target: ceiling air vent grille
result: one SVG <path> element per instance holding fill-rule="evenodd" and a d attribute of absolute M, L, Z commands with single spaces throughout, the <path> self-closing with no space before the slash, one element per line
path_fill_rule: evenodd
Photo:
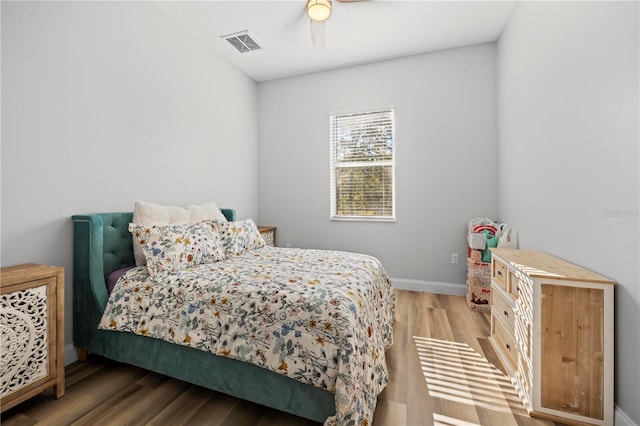
<path fill-rule="evenodd" d="M 264 49 L 256 40 L 255 37 L 250 34 L 246 30 L 239 32 L 223 36 L 221 37 L 228 41 L 235 49 L 241 53 L 246 53 Z"/>

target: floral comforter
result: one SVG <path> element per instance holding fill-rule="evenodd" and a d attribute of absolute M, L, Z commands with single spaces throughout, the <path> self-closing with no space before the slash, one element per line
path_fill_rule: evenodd
<path fill-rule="evenodd" d="M 201 265 L 152 281 L 145 267 L 134 268 L 119 280 L 111 294 L 98 328 L 135 333 L 245 361 L 335 393 L 336 415 L 327 419 L 326 424 L 371 424 L 378 394 L 384 389 L 388 379 L 385 352 L 393 342 L 392 328 L 395 312 L 395 299 L 392 286 L 379 260 L 366 255 L 331 251 L 265 247 L 226 260 Z"/>

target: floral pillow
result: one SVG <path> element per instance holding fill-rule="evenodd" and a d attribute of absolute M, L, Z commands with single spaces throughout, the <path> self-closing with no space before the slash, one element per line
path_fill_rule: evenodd
<path fill-rule="evenodd" d="M 225 259 L 225 254 L 217 228 L 217 222 L 207 220 L 199 222 L 171 225 L 144 225 L 129 223 L 129 230 L 132 234 L 134 239 L 139 243 L 147 260 L 147 267 L 151 277 L 156 278 L 195 266 L 200 264 L 218 261 Z"/>
<path fill-rule="evenodd" d="M 239 255 L 248 250 L 264 247 L 266 244 L 256 225 L 252 219 L 247 219 L 242 221 L 228 222 L 219 222 L 217 223 L 221 238 L 227 257 Z"/>
<path fill-rule="evenodd" d="M 191 204 L 184 207 L 178 206 L 162 205 L 141 201 L 137 201 L 134 206 L 132 223 L 146 225 L 173 225 L 187 223 L 193 223 L 208 220 L 214 220 L 223 222 L 227 220 L 214 201 L 200 205 Z M 141 266 L 146 264 L 146 260 L 142 252 L 142 248 L 134 238 L 133 243 L 133 247 L 136 266 Z"/>

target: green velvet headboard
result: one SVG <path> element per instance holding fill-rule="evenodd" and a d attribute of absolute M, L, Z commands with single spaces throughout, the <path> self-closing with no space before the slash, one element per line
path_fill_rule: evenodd
<path fill-rule="evenodd" d="M 128 229 L 128 225 L 132 220 L 133 212 L 117 212 L 71 216 L 74 222 L 74 279 L 86 280 L 89 276 L 96 301 L 101 313 L 106 305 L 108 297 L 105 278 L 112 272 L 118 269 L 135 265 L 132 240 L 132 236 Z M 221 211 L 226 218 L 231 221 L 236 220 L 236 209 L 221 209 Z"/>

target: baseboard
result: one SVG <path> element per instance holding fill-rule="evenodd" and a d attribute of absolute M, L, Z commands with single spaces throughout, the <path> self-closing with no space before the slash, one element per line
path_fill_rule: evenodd
<path fill-rule="evenodd" d="M 68 365 L 74 362 L 78 361 L 78 357 L 77 352 L 73 344 L 70 344 L 65 346 L 64 351 L 64 357 L 65 365 Z"/>
<path fill-rule="evenodd" d="M 391 278 L 391 282 L 396 289 L 413 291 L 426 292 L 451 295 L 459 295 L 464 296 L 466 293 L 466 284 L 461 284 L 449 283 L 417 280 L 396 278 Z"/>
<path fill-rule="evenodd" d="M 638 426 L 629 416 L 616 405 L 614 411 L 614 422 L 615 426 Z"/>

